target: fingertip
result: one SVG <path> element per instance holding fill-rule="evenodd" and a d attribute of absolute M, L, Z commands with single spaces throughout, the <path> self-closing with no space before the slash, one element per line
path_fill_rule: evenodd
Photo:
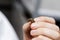
<path fill-rule="evenodd" d="M 31 22 L 28 22 L 24 24 L 22 28 L 23 28 L 23 31 L 27 30 L 30 26 L 31 24 Z"/>
<path fill-rule="evenodd" d="M 31 30 L 30 33 L 31 37 L 32 36 L 36 35 L 33 33 L 37 32 L 35 30 Z"/>
<path fill-rule="evenodd" d="M 39 26 L 35 23 L 32 23 L 31 25 L 31 29 L 34 29 L 38 27 Z"/>

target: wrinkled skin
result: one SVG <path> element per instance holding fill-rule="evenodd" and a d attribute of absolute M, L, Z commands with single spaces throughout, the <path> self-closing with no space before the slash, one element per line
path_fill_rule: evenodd
<path fill-rule="evenodd" d="M 34 19 L 35 22 L 34 23 L 28 22 L 23 25 L 23 37 L 24 39 L 22 40 L 60 40 L 60 38 L 59 27 L 56 25 L 55 20 L 54 18 L 42 16 L 43 17 L 38 17 Z"/>

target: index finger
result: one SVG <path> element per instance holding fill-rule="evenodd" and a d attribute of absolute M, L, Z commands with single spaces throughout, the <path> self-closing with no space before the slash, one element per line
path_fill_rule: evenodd
<path fill-rule="evenodd" d="M 33 20 L 36 22 L 46 22 L 50 23 L 55 24 L 55 19 L 51 17 L 41 16 L 42 17 L 38 17 Z"/>

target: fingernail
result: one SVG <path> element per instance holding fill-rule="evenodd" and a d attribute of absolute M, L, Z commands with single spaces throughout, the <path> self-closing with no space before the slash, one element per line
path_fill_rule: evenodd
<path fill-rule="evenodd" d="M 32 37 L 34 34 L 35 36 L 36 30 L 32 30 L 31 33 Z"/>

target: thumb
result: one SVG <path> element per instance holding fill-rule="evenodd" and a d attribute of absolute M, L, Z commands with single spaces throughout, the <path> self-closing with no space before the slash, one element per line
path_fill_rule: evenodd
<path fill-rule="evenodd" d="M 31 28 L 30 29 L 31 22 L 27 22 L 29 23 L 25 23 L 23 26 L 23 39 L 26 40 L 30 40 L 31 38 L 30 32 Z"/>

